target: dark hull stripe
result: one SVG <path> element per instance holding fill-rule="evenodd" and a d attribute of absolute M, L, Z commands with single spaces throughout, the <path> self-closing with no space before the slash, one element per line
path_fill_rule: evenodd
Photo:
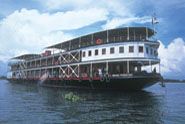
<path fill-rule="evenodd" d="M 21 82 L 36 83 L 40 84 L 42 86 L 56 87 L 81 89 L 99 89 L 116 90 L 140 90 L 144 88 L 148 87 L 158 82 L 161 79 L 158 77 L 143 77 L 137 78 L 137 77 L 135 78 L 117 78 L 106 80 L 107 79 L 97 80 L 46 80 L 43 82 L 42 82 L 38 80 L 22 80 L 24 79 L 10 80 L 13 82 Z"/>

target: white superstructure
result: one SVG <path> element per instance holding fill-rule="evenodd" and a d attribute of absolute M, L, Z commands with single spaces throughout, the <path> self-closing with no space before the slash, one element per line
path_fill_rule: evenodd
<path fill-rule="evenodd" d="M 96 46 L 92 46 L 82 49 L 82 62 L 89 61 L 104 60 L 109 59 L 132 59 L 136 58 L 149 59 L 158 59 L 158 55 L 157 50 L 159 46 L 159 43 L 157 42 L 139 42 L 133 41 L 135 42 L 127 42 L 104 44 Z"/>

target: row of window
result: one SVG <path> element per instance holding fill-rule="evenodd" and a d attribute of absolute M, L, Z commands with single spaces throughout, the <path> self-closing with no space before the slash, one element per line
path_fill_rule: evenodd
<path fill-rule="evenodd" d="M 154 55 L 158 55 L 157 50 L 149 49 L 147 46 L 146 48 L 146 53 L 149 54 Z"/>
<path fill-rule="evenodd" d="M 143 53 L 144 50 L 142 49 L 144 49 L 143 46 L 139 46 L 138 48 L 138 52 L 141 53 Z M 134 46 L 129 46 L 129 53 L 133 53 L 134 51 Z M 124 46 L 120 46 L 119 49 L 119 53 L 124 53 Z M 115 49 L 116 48 L 112 47 L 110 49 L 110 54 L 114 54 L 115 53 Z M 97 56 L 99 54 L 99 50 L 97 49 L 95 49 L 94 55 Z M 106 48 L 102 48 L 102 55 L 105 55 L 106 53 Z M 92 51 L 90 50 L 89 49 L 88 54 L 89 57 L 92 56 Z M 84 50 L 83 54 L 83 57 L 86 57 L 86 52 Z"/>

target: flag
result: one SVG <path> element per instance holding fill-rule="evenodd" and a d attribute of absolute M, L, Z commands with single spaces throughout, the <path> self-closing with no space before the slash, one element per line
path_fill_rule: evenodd
<path fill-rule="evenodd" d="M 156 24 L 159 23 L 156 17 L 152 17 L 152 24 Z"/>

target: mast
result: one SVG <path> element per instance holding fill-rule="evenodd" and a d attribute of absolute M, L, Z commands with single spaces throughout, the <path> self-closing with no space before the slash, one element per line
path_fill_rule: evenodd
<path fill-rule="evenodd" d="M 155 12 L 152 16 L 152 25 L 154 33 L 154 36 L 156 34 L 155 27 L 155 25 L 159 23 L 159 20 L 158 22 Z"/>

